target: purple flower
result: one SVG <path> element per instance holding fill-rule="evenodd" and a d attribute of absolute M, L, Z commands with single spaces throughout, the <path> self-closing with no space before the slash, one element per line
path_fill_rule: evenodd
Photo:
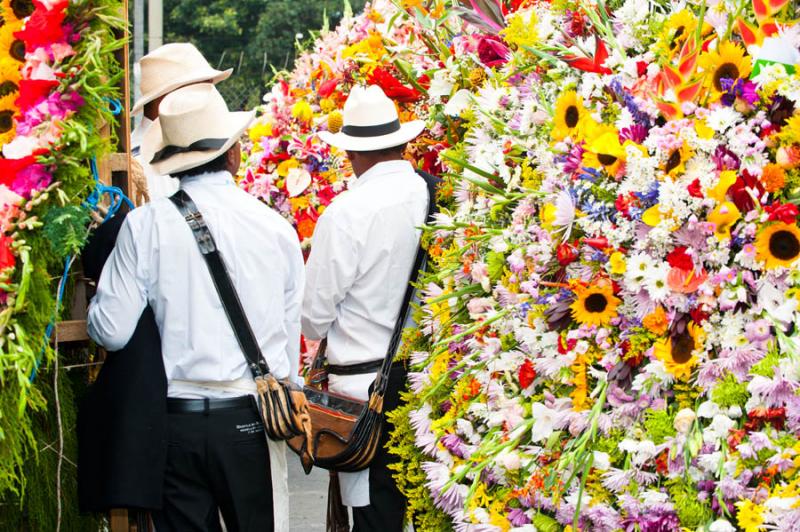
<path fill-rule="evenodd" d="M 723 145 L 719 145 L 716 149 L 712 159 L 719 171 L 732 170 L 738 170 L 740 166 L 740 159 L 733 152 Z"/>
<path fill-rule="evenodd" d="M 756 86 L 752 81 L 741 79 L 735 80 L 724 78 L 720 80 L 720 84 L 725 92 L 721 99 L 722 103 L 727 106 L 732 106 L 738 98 L 744 101 L 749 105 L 753 105 L 758 102 L 759 98 L 756 90 Z"/>
<path fill-rule="evenodd" d="M 457 434 L 448 434 L 440 438 L 440 443 L 449 451 L 454 455 L 460 458 L 465 459 L 471 454 L 468 447 Z"/>
<path fill-rule="evenodd" d="M 518 527 L 524 525 L 532 523 L 530 519 L 524 510 L 516 508 L 511 509 L 508 515 L 508 519 L 512 526 Z"/>
<path fill-rule="evenodd" d="M 772 337 L 771 329 L 771 325 L 766 319 L 760 319 L 753 322 L 750 322 L 745 325 L 745 337 L 751 342 L 764 342 L 768 340 Z"/>

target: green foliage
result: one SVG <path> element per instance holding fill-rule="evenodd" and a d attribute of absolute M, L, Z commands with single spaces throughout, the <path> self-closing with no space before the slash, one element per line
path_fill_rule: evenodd
<path fill-rule="evenodd" d="M 715 403 L 724 408 L 728 408 L 737 405 L 744 407 L 749 397 L 746 383 L 740 382 L 733 374 L 729 374 L 712 390 L 712 398 Z"/>
<path fill-rule="evenodd" d="M 218 86 L 231 108 L 247 108 L 259 104 L 273 75 L 273 71 L 291 68 L 296 56 L 297 35 L 302 34 L 300 41 L 305 42 L 313 32 L 317 32 L 326 23 L 335 28 L 347 9 L 344 0 L 269 0 L 239 0 L 234 4 L 226 0 L 169 0 L 164 3 L 165 42 L 188 41 L 194 43 L 216 68 L 234 68 L 234 75 Z M 356 13 L 363 8 L 366 0 L 353 0 L 351 4 Z"/>
<path fill-rule="evenodd" d="M 68 205 L 64 207 L 50 209 L 46 214 L 43 220 L 45 224 L 43 230 L 48 240 L 53 253 L 62 258 L 79 251 L 84 243 L 86 234 L 86 228 L 91 218 L 88 210 L 78 205 Z"/>
<path fill-rule="evenodd" d="M 644 424 L 645 430 L 650 438 L 656 445 L 660 445 L 668 437 L 674 436 L 678 433 L 674 427 L 674 415 L 664 410 L 650 410 L 646 412 Z"/>
<path fill-rule="evenodd" d="M 697 491 L 690 485 L 686 483 L 681 479 L 673 479 L 668 486 L 668 490 L 675 504 L 675 508 L 682 526 L 688 529 L 694 529 L 702 526 L 708 523 L 713 516 L 710 504 L 699 500 Z"/>
<path fill-rule="evenodd" d="M 773 350 L 758 363 L 752 366 L 750 373 L 753 375 L 758 375 L 770 378 L 774 378 L 776 369 L 779 367 L 780 357 L 778 353 Z"/>

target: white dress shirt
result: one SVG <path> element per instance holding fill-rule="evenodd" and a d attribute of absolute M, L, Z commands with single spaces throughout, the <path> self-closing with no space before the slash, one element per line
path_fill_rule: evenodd
<path fill-rule="evenodd" d="M 145 134 L 153 122 L 146 117 L 142 117 L 140 124 L 135 128 L 131 134 L 131 148 L 133 157 L 141 164 L 147 181 L 148 193 L 151 201 L 161 197 L 168 197 L 175 193 L 179 187 L 179 180 L 168 175 L 162 175 L 155 171 L 149 163 L 145 161 L 141 153 L 141 145 Z"/>
<path fill-rule="evenodd" d="M 419 244 L 420 230 L 427 212 L 428 196 L 426 183 L 407 161 L 388 161 L 375 165 L 353 182 L 348 190 L 336 198 L 321 216 L 315 229 L 312 248 L 306 267 L 306 284 L 302 316 L 302 330 L 305 336 L 313 340 L 327 337 L 327 358 L 332 364 L 347 365 L 384 359 L 407 286 Z M 339 473 L 344 504 L 348 506 L 364 506 L 369 504 L 368 470 L 356 473 Z M 368 398 L 368 387 L 374 380 L 375 374 L 351 376 L 330 376 L 329 384 L 330 390 L 364 400 Z"/>
<path fill-rule="evenodd" d="M 255 386 L 208 269 L 190 229 L 174 205 L 166 198 L 160 198 L 131 212 L 123 224 L 114 249 L 101 275 L 96 295 L 89 308 L 88 330 L 91 337 L 110 350 L 121 349 L 131 338 L 142 311 L 148 302 L 153 309 L 162 340 L 162 350 L 170 397 L 198 398 L 235 396 L 254 392 Z M 215 239 L 270 370 L 278 378 L 297 375 L 299 360 L 300 310 L 304 277 L 303 262 L 298 239 L 290 224 L 274 211 L 236 186 L 229 172 L 218 172 L 183 179 L 181 184 L 199 207 Z"/>

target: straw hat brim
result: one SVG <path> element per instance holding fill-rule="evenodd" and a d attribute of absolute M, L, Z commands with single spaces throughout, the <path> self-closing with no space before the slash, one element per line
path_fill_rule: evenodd
<path fill-rule="evenodd" d="M 212 161 L 227 151 L 240 139 L 255 117 L 255 111 L 247 112 L 229 112 L 229 122 L 224 127 L 225 131 L 216 132 L 214 137 L 228 138 L 224 145 L 218 149 L 212 150 L 201 150 L 178 153 L 155 163 L 151 163 L 151 167 L 161 175 L 168 175 L 192 169 Z M 165 148 L 162 135 L 160 120 L 156 119 L 147 131 L 142 144 L 142 152 L 145 161 L 150 161 L 156 153 Z"/>
<path fill-rule="evenodd" d="M 339 149 L 347 151 L 375 151 L 402 145 L 414 139 L 421 134 L 425 127 L 425 122 L 420 120 L 415 120 L 409 122 L 403 123 L 398 131 L 385 135 L 370 137 L 356 137 L 348 135 L 341 131 L 336 133 L 332 133 L 327 131 L 320 132 L 319 136 L 321 140 Z"/>
<path fill-rule="evenodd" d="M 223 71 L 214 69 L 202 70 L 174 80 L 171 80 L 163 85 L 157 90 L 141 96 L 134 104 L 131 110 L 131 114 L 135 115 L 142 111 L 146 104 L 177 89 L 190 84 L 205 82 L 209 82 L 215 84 L 228 78 L 234 70 L 231 68 Z"/>

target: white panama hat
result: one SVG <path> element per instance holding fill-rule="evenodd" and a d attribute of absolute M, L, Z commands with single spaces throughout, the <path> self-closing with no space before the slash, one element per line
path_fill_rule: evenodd
<path fill-rule="evenodd" d="M 130 114 L 138 114 L 144 107 L 148 103 L 183 86 L 195 83 L 206 82 L 217 83 L 229 77 L 233 69 L 222 71 L 212 68 L 205 58 L 195 46 L 190 43 L 168 43 L 141 58 L 138 66 L 141 70 L 140 83 L 142 96 L 136 101 Z"/>
<path fill-rule="evenodd" d="M 402 145 L 416 138 L 425 128 L 424 121 L 416 120 L 401 124 L 394 102 L 386 96 L 379 86 L 373 85 L 368 87 L 357 86 L 353 88 L 344 106 L 343 113 L 343 126 L 340 132 L 334 133 L 324 131 L 319 133 L 320 139 L 333 146 L 346 151 L 375 151 Z"/>
<path fill-rule="evenodd" d="M 142 145 L 142 152 L 145 158 L 158 173 L 164 175 L 182 172 L 202 165 L 215 159 L 224 153 L 237 142 L 254 118 L 256 112 L 230 112 L 223 98 L 212 83 L 199 83 L 180 88 L 167 95 L 159 106 L 159 116 L 145 133 Z"/>

